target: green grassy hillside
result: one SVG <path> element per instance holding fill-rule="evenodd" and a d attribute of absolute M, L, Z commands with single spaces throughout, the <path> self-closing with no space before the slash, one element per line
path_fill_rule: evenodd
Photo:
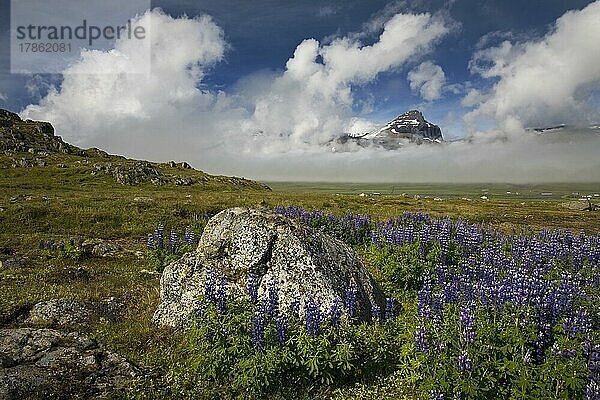
<path fill-rule="evenodd" d="M 580 210 L 576 199 L 564 194 L 580 190 L 582 194 L 596 190 L 598 186 L 568 187 L 562 195 L 545 198 L 530 196 L 512 197 L 505 192 L 516 190 L 512 187 L 495 187 L 505 196 L 493 196 L 476 186 L 452 185 L 422 188 L 399 184 L 386 192 L 379 186 L 331 185 L 325 190 L 304 186 L 275 184 L 273 192 L 264 184 L 238 178 L 210 175 L 193 169 L 182 163 L 152 163 L 111 155 L 97 149 L 83 150 L 65 143 L 57 137 L 50 124 L 22 121 L 14 114 L 0 111 L 0 259 L 5 264 L 0 269 L 0 325 L 6 327 L 19 325 L 30 308 L 38 301 L 56 298 L 99 300 L 114 296 L 126 301 L 126 310 L 122 320 L 112 324 L 100 322 L 76 328 L 94 336 L 133 361 L 163 369 L 175 362 L 178 334 L 154 327 L 150 320 L 158 302 L 159 277 L 151 272 L 157 266 L 146 257 L 146 237 L 161 223 L 180 234 L 188 225 L 199 234 L 204 222 L 203 214 L 212 214 L 232 206 L 270 207 L 291 205 L 327 211 L 342 215 L 348 212 L 371 214 L 376 220 L 398 215 L 406 211 L 422 211 L 436 217 L 462 218 L 474 223 L 486 222 L 505 232 L 527 228 L 535 230 L 557 228 L 596 233 L 600 230 L 600 213 Z M 98 239 L 114 245 L 119 249 L 104 256 L 89 254 L 79 248 L 78 243 L 92 243 Z M 47 242 L 65 243 L 66 251 L 40 250 L 40 241 Z M 8 259 L 17 259 L 19 267 L 9 267 Z M 368 262 L 376 277 L 378 265 Z M 542 189 L 519 187 L 520 191 Z M 371 195 L 359 196 L 358 191 Z M 487 193 L 488 199 L 480 199 Z"/>

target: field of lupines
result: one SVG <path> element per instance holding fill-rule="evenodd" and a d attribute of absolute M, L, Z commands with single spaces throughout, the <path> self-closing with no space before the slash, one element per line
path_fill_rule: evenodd
<path fill-rule="evenodd" d="M 289 311 L 279 310 L 277 286 L 270 284 L 265 300 L 257 299 L 257 277 L 249 276 L 246 294 L 226 290 L 225 281 L 215 273 L 199 296 L 195 322 L 180 368 L 175 368 L 152 393 L 189 395 L 200 392 L 209 397 L 265 396 L 284 397 L 297 393 L 346 398 L 429 398 L 433 399 L 502 398 L 600 399 L 600 235 L 555 231 L 502 233 L 489 226 L 448 219 L 435 219 L 423 213 L 405 213 L 389 220 L 378 220 L 367 215 L 348 214 L 344 216 L 292 207 L 277 207 L 275 211 L 333 235 L 355 247 L 388 296 L 384 310 L 373 307 L 371 323 L 360 323 L 354 318 L 353 287 L 329 309 L 324 309 L 309 295 L 296 301 Z M 162 262 L 194 247 L 206 216 L 191 229 L 187 228 L 181 240 L 173 229 L 167 247 L 162 224 L 148 239 L 149 254 Z M 149 394 L 146 386 L 140 393 Z"/>

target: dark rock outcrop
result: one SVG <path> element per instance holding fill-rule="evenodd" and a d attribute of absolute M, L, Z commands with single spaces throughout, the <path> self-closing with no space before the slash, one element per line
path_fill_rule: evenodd
<path fill-rule="evenodd" d="M 22 152 L 36 153 L 43 152 L 58 152 L 81 155 L 83 151 L 76 147 L 64 142 L 61 137 L 55 135 L 54 127 L 48 122 L 27 120 L 23 121 L 17 114 L 4 110 L 0 109 L 0 150 L 6 153 L 11 154 Z"/>
<path fill-rule="evenodd" d="M 149 183 L 157 186 L 168 185 L 183 186 L 232 185 L 240 189 L 271 190 L 267 185 L 257 182 L 235 177 L 212 176 L 193 168 L 186 162 L 157 163 L 139 160 L 131 160 L 121 156 L 111 155 L 101 150 L 94 148 L 85 150 L 64 142 L 60 136 L 56 136 L 54 128 L 49 122 L 27 120 L 23 121 L 18 114 L 0 108 L 0 157 L 5 156 L 11 157 L 9 164 L 14 168 L 37 168 L 41 167 L 74 168 L 80 173 L 93 176 L 102 175 L 110 175 L 119 183 L 123 185 L 138 185 Z M 72 157 L 54 157 L 62 154 L 84 158 L 71 163 Z"/>
<path fill-rule="evenodd" d="M 443 137 L 440 127 L 425 120 L 422 113 L 417 110 L 412 110 L 398 116 L 383 127 L 377 130 L 359 135 L 345 135 L 335 140 L 332 146 L 337 151 L 343 151 L 345 146 L 349 144 L 356 144 L 362 147 L 376 146 L 391 150 L 397 149 L 407 144 L 412 143 L 421 144 L 427 142 L 438 143 L 443 141 Z"/>
<path fill-rule="evenodd" d="M 443 140 L 441 130 L 438 126 L 426 121 L 421 112 L 417 110 L 410 110 L 394 119 L 378 132 L 376 138 L 382 139 L 387 138 L 429 139 L 430 140 Z"/>
<path fill-rule="evenodd" d="M 46 398 L 59 399 L 81 398 L 92 399 L 108 398 L 114 391 L 126 388 L 132 379 L 144 375 L 141 370 L 119 355 L 109 350 L 94 340 L 79 334 L 50 329 L 16 328 L 18 329 L 0 329 L 0 399 Z"/>
<path fill-rule="evenodd" d="M 269 284 L 275 284 L 279 287 L 280 305 L 285 311 L 296 297 L 302 302 L 307 296 L 313 296 L 321 305 L 323 311 L 328 311 L 336 297 L 344 303 L 349 287 L 355 287 L 357 292 L 357 315 L 363 320 L 369 320 L 372 304 L 384 305 L 384 296 L 354 251 L 344 243 L 326 234 L 268 210 L 259 210 L 243 208 L 234 208 L 223 211 L 212 218 L 207 224 L 196 252 L 191 252 L 166 267 L 161 278 L 161 302 L 154 316 L 154 320 L 157 324 L 177 327 L 184 326 L 194 308 L 194 302 L 203 291 L 206 275 L 211 272 L 226 279 L 229 290 L 244 292 L 248 276 L 253 273 L 258 279 L 258 298 L 265 298 Z"/>

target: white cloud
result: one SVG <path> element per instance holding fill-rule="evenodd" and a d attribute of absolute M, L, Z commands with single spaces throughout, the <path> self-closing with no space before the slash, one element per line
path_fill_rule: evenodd
<path fill-rule="evenodd" d="M 327 5 L 322 7 L 321 6 L 318 10 L 317 15 L 319 17 L 328 17 L 332 15 L 337 14 L 339 11 L 339 6 Z"/>
<path fill-rule="evenodd" d="M 484 101 L 485 97 L 481 92 L 480 90 L 473 88 L 469 88 L 471 89 L 468 89 L 466 94 L 462 99 L 460 104 L 464 107 L 471 107 L 476 105 Z"/>
<path fill-rule="evenodd" d="M 440 66 L 435 64 L 430 61 L 427 61 L 422 63 L 408 73 L 408 78 L 411 90 L 418 91 L 424 100 L 431 101 L 441 98 L 446 82 L 445 74 L 443 70 Z"/>
<path fill-rule="evenodd" d="M 121 150 L 133 143 L 142 148 L 152 145 L 166 149 L 177 147 L 178 141 L 194 138 L 188 131 L 199 126 L 207 127 L 202 120 L 207 114 L 225 107 L 228 100 L 225 96 L 200 90 L 198 86 L 208 69 L 223 58 L 227 46 L 221 29 L 208 16 L 175 19 L 156 9 L 138 18 L 134 23 L 151 28 L 152 51 L 151 74 L 133 74 L 128 71 L 141 69 L 138 64 L 146 60 L 137 57 L 140 48 L 132 45 L 133 41 L 118 41 L 112 51 L 83 51 L 79 61 L 65 70 L 60 88 L 53 87 L 38 105 L 30 105 L 21 113 L 23 117 L 53 121 L 58 131 L 68 140 L 81 144 L 106 146 Z M 100 70 L 105 73 L 91 74 L 86 72 Z M 204 139 L 195 137 L 200 142 Z"/>
<path fill-rule="evenodd" d="M 298 46 L 281 74 L 256 74 L 241 81 L 233 91 L 227 94 L 201 90 L 203 78 L 213 65 L 223 59 L 227 47 L 222 30 L 208 16 L 174 19 L 157 9 L 144 15 L 137 23 L 151 26 L 152 52 L 151 75 L 121 73 L 135 68 L 140 61 L 130 43 L 117 42 L 115 50 L 83 52 L 79 62 L 64 71 L 61 87 L 52 87 L 39 104 L 26 107 L 22 114 L 26 118 L 51 120 L 64 138 L 77 144 L 99 146 L 127 154 L 134 142 L 138 152 L 148 156 L 170 157 L 179 150 L 187 154 L 198 148 L 226 147 L 233 152 L 237 151 L 274 153 L 291 149 L 312 147 L 327 141 L 353 127 L 352 110 L 353 103 L 352 86 L 374 81 L 379 73 L 399 68 L 430 50 L 434 43 L 448 32 L 444 19 L 425 14 L 397 14 L 385 23 L 377 40 L 368 46 L 350 37 L 337 38 L 325 46 L 314 39 L 303 40 Z M 88 74 L 84 72 L 99 70 L 104 74 Z"/>
<path fill-rule="evenodd" d="M 570 11 L 557 19 L 552 30 L 541 39 L 518 42 L 504 41 L 498 46 L 482 49 L 475 53 L 469 65 L 471 71 L 485 78 L 497 80 L 487 93 L 469 92 L 463 103 L 476 105 L 476 110 L 466 115 L 465 121 L 474 121 L 481 117 L 490 117 L 494 119 L 498 128 L 504 131 L 519 130 L 523 127 L 551 125 L 562 123 L 573 124 L 584 124 L 600 121 L 600 110 L 591 98 L 592 91 L 600 89 L 600 55 L 597 44 L 600 40 L 600 1 L 596 1 L 580 11 Z"/>
<path fill-rule="evenodd" d="M 306 39 L 298 45 L 292 58 L 288 59 L 284 73 L 274 79 L 270 86 L 256 95 L 252 119 L 244 126 L 247 130 L 264 133 L 257 145 L 273 151 L 289 148 L 308 147 L 325 142 L 344 131 L 352 116 L 352 86 L 364 84 L 375 80 L 380 73 L 400 68 L 408 61 L 427 53 L 435 43 L 449 31 L 443 19 L 426 14 L 397 14 L 384 24 L 382 32 L 374 44 L 364 45 L 356 39 L 348 36 L 336 39 L 324 46 L 315 39 Z"/>
<path fill-rule="evenodd" d="M 8 99 L 6 95 L 1 92 L 0 93 L 0 101 L 6 101 Z"/>

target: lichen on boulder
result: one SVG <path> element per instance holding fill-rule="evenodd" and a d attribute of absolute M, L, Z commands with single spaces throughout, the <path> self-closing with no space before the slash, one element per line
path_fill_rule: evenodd
<path fill-rule="evenodd" d="M 229 289 L 240 292 L 245 292 L 248 277 L 252 275 L 257 278 L 259 298 L 265 298 L 269 284 L 278 286 L 280 305 L 285 311 L 296 298 L 302 301 L 309 296 L 317 301 L 326 312 L 337 298 L 344 303 L 350 287 L 356 292 L 356 318 L 369 321 L 372 304 L 382 307 L 385 301 L 384 296 L 354 251 L 343 242 L 327 234 L 304 225 L 300 222 L 264 209 L 233 208 L 220 212 L 208 222 L 196 251 L 189 253 L 166 267 L 161 278 L 161 302 L 154 316 L 156 324 L 177 327 L 185 326 L 194 308 L 194 302 L 202 292 L 207 273 L 215 274 L 226 279 Z"/>

